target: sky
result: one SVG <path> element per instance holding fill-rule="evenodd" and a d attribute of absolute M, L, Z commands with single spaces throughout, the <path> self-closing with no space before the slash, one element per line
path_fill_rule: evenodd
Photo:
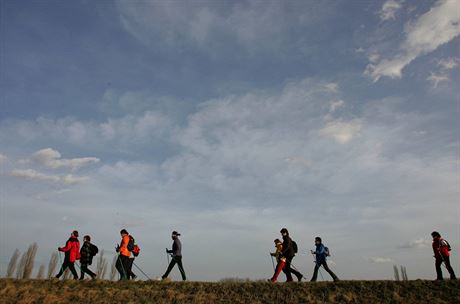
<path fill-rule="evenodd" d="M 460 3 L 454 0 L 322 1 L 109 1 L 0 0 L 0 275 L 4 275 L 9 259 L 17 247 L 22 253 L 34 241 L 40 246 L 35 265 L 47 264 L 51 253 L 64 244 L 73 229 L 91 236 L 110 262 L 122 228 L 126 228 L 136 239 L 142 251 L 136 262 L 151 278 L 161 276 L 166 268 L 165 248 L 171 246 L 170 232 L 177 229 L 182 235 L 184 268 L 190 280 L 214 281 L 226 278 L 269 279 L 273 270 L 269 254 L 281 228 L 287 227 L 300 250 L 293 263 L 307 278 L 312 275 L 314 238 L 319 235 L 331 250 L 330 266 L 341 279 L 393 279 L 393 265 L 405 265 L 409 279 L 435 279 L 430 233 L 437 229 L 453 246 L 452 265 L 460 273 L 460 138 L 459 67 Z M 180 279 L 179 271 L 173 270 L 172 279 Z"/>

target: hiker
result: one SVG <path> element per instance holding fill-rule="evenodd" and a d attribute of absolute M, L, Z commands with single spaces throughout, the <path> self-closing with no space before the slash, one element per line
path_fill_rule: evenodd
<path fill-rule="evenodd" d="M 315 251 L 311 251 L 312 254 L 316 255 L 315 264 L 316 262 L 313 275 L 311 279 L 311 282 L 315 282 L 317 279 L 318 270 L 322 265 L 326 271 L 330 274 L 334 281 L 339 281 L 338 277 L 330 270 L 328 266 L 326 261 L 326 257 L 329 256 L 329 251 L 327 247 L 325 247 L 322 243 L 322 239 L 319 237 L 315 237 L 315 243 L 316 249 Z"/>
<path fill-rule="evenodd" d="M 182 277 L 182 280 L 185 281 L 186 277 L 184 269 L 182 264 L 181 243 L 179 239 L 180 233 L 176 232 L 178 231 L 173 231 L 171 236 L 173 240 L 172 249 L 172 250 L 165 249 L 167 254 L 171 254 L 172 258 L 170 263 L 166 271 L 162 277 L 161 276 L 162 280 L 163 280 L 167 278 L 170 272 L 177 262 L 177 264 L 179 269 Z"/>
<path fill-rule="evenodd" d="M 128 277 L 129 263 L 130 251 L 128 250 L 128 246 L 130 238 L 129 239 L 129 234 L 126 229 L 122 229 L 120 232 L 122 239 L 120 244 L 116 246 L 116 250 L 119 254 L 118 258 L 116 262 L 116 268 L 119 273 L 120 277 L 120 280 L 125 280 L 129 279 Z"/>
<path fill-rule="evenodd" d="M 442 238 L 439 232 L 433 231 L 431 235 L 433 239 L 432 246 L 434 254 L 435 260 L 435 267 L 437 275 L 437 280 L 443 280 L 441 265 L 444 261 L 445 266 L 448 271 L 450 275 L 450 279 L 455 280 L 456 278 L 454 271 L 450 263 L 450 245 L 446 240 Z"/>
<path fill-rule="evenodd" d="M 286 263 L 286 259 L 282 254 L 282 243 L 279 239 L 275 239 L 274 241 L 276 250 L 274 253 L 270 253 L 270 255 L 276 258 L 277 264 L 275 270 L 275 271 L 272 277 L 269 281 L 274 282 L 276 282 L 278 277 L 280 273 L 284 268 Z"/>
<path fill-rule="evenodd" d="M 78 238 L 78 231 L 74 230 L 71 234 L 70 238 L 67 241 L 65 247 L 59 247 L 57 251 L 65 252 L 65 256 L 64 261 L 59 272 L 56 276 L 57 279 L 59 279 L 66 269 L 69 268 L 75 280 L 79 279 L 75 268 L 74 264 L 76 260 L 80 259 L 80 244 Z"/>
<path fill-rule="evenodd" d="M 292 267 L 291 269 L 291 265 L 292 261 L 296 253 L 296 247 L 297 247 L 290 237 L 288 231 L 285 227 L 280 230 L 283 239 L 282 248 L 282 254 L 286 259 L 285 265 L 283 269 L 284 274 L 285 272 L 286 278 L 286 282 L 291 282 L 293 281 L 292 276 L 293 273 L 297 278 L 299 282 L 300 282 L 303 277 L 303 275 L 298 271 Z"/>
<path fill-rule="evenodd" d="M 81 273 L 80 280 L 84 280 L 84 274 L 87 273 L 93 280 L 96 279 L 96 274 L 91 271 L 88 267 L 88 266 L 92 264 L 93 257 L 98 253 L 98 247 L 91 243 L 91 238 L 89 235 L 85 235 L 84 238 L 84 242 L 81 248 L 80 253 L 81 257 L 80 258 L 80 265 Z"/>

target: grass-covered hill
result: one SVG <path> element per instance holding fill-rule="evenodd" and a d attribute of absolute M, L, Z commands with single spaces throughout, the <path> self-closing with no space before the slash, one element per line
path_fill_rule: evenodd
<path fill-rule="evenodd" d="M 108 281 L 86 281 L 82 282 L 47 280 L 17 280 L 1 279 L 0 284 L 0 303 L 96 303 L 228 303 L 367 303 L 431 303 L 460 303 L 460 280 L 439 282 L 417 280 L 401 282 L 391 281 L 343 281 L 335 283 L 330 282 L 277 284 L 262 282 L 229 282 L 221 283 L 199 282 L 125 282 L 121 283 Z"/>

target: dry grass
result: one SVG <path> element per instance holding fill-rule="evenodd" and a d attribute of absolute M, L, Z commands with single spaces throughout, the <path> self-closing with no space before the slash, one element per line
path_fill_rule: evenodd
<path fill-rule="evenodd" d="M 58 254 L 57 252 L 53 252 L 50 258 L 49 264 L 48 265 L 48 269 L 47 278 L 52 278 L 56 271 L 56 270 L 58 263 Z"/>
<path fill-rule="evenodd" d="M 97 304 L 114 303 L 226 303 L 364 303 L 460 303 L 460 280 L 452 281 L 436 282 L 419 280 L 402 282 L 388 281 L 343 281 L 336 283 L 327 282 L 309 283 L 291 283 L 239 282 L 215 283 L 193 282 L 131 282 L 89 281 L 82 282 L 49 280 L 20 280 L 2 279 L 0 283 L 0 303 L 76 303 L 93 303 Z"/>

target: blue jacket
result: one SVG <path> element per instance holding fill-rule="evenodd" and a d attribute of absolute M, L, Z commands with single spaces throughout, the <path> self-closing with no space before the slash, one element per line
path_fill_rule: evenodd
<path fill-rule="evenodd" d="M 326 261 L 326 251 L 325 246 L 321 243 L 314 246 L 316 246 L 315 254 L 316 256 L 316 262 L 322 262 Z"/>

